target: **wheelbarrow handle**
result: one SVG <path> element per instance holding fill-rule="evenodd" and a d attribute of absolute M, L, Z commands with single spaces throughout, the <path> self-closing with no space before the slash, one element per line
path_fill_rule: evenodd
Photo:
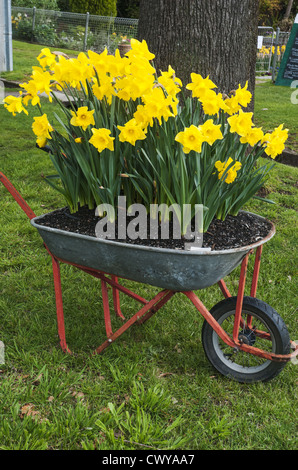
<path fill-rule="evenodd" d="M 30 220 L 37 216 L 36 215 L 16 189 L 6 176 L 1 172 L 0 173 L 0 180 L 13 197 L 18 204 L 28 217 Z"/>

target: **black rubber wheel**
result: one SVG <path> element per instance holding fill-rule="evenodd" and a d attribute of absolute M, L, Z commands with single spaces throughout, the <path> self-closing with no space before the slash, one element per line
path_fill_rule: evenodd
<path fill-rule="evenodd" d="M 205 353 L 208 359 L 215 368 L 223 375 L 232 378 L 241 383 L 265 382 L 272 379 L 279 374 L 286 364 L 286 362 L 278 362 L 264 359 L 229 346 L 220 338 L 205 319 L 202 329 L 202 342 Z M 248 314 L 252 318 L 251 328 L 245 326 L 239 332 L 238 338 L 247 344 L 258 348 L 265 351 L 283 355 L 290 353 L 290 337 L 286 326 L 283 320 L 273 308 L 261 300 L 251 297 L 244 297 L 243 301 L 242 316 L 245 325 L 247 324 L 247 318 Z M 228 335 L 232 338 L 237 297 L 231 297 L 220 302 L 213 307 L 210 312 L 214 318 L 221 326 Z M 265 339 L 259 336 L 257 331 L 262 331 L 270 334 L 270 339 Z"/>

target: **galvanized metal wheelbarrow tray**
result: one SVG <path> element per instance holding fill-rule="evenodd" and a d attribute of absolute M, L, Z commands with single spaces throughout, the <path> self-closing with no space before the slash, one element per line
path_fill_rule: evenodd
<path fill-rule="evenodd" d="M 239 248 L 219 251 L 209 251 L 205 249 L 200 249 L 193 251 L 170 249 L 130 244 L 73 233 L 46 226 L 40 224 L 45 215 L 32 218 L 31 223 L 38 231 L 51 253 L 59 259 L 91 269 L 97 270 L 142 283 L 174 291 L 189 291 L 203 289 L 215 284 L 233 271 L 250 251 L 258 247 L 272 238 L 275 232 L 273 224 L 270 233 L 263 239 L 252 245 Z"/>
<path fill-rule="evenodd" d="M 58 330 L 61 348 L 65 352 L 71 353 L 66 341 L 60 271 L 60 263 L 68 263 L 100 280 L 101 285 L 105 327 L 107 339 L 93 353 L 101 353 L 135 323 L 142 324 L 153 315 L 177 293 L 185 295 L 202 315 L 220 340 L 233 350 L 251 354 L 260 358 L 278 363 L 285 363 L 295 358 L 298 353 L 298 344 L 290 340 L 293 353 L 281 354 L 255 347 L 253 342 L 247 340 L 246 328 L 242 316 L 247 267 L 250 255 L 255 251 L 255 259 L 250 293 L 250 297 L 255 299 L 256 295 L 263 245 L 274 236 L 275 230 L 273 224 L 267 237 L 252 245 L 231 250 L 189 252 L 133 245 L 76 234 L 40 225 L 38 222 L 43 218 L 35 214 L 5 175 L 0 172 L 0 180 L 29 218 L 32 224 L 39 232 L 52 261 Z M 223 279 L 241 263 L 241 269 L 235 308 L 233 334 L 228 334 L 201 301 L 194 291 L 218 284 L 225 299 L 233 299 Z M 160 292 L 148 301 L 120 284 L 119 277 L 163 288 Z M 120 292 L 140 302 L 143 306 L 129 319 L 125 319 L 120 306 Z M 123 321 L 123 325 L 113 332 L 108 295 L 108 284 L 112 287 L 114 311 Z M 257 330 L 252 334 L 270 340 L 270 334 Z"/>

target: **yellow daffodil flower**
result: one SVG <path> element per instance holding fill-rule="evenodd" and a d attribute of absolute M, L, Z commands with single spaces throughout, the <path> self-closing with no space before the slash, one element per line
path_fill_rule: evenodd
<path fill-rule="evenodd" d="M 174 104 L 170 96 L 166 98 L 163 91 L 160 87 L 155 87 L 151 92 L 151 93 L 143 96 L 143 101 L 145 105 L 145 111 L 148 117 L 150 116 L 150 125 L 153 126 L 153 119 L 155 118 L 159 121 L 160 125 L 163 117 L 166 122 L 169 117 L 174 115 L 171 109 L 171 105 Z"/>
<path fill-rule="evenodd" d="M 3 101 L 4 103 L 4 107 L 15 116 L 17 112 L 18 113 L 24 112 L 27 116 L 28 115 L 28 111 L 24 108 L 22 98 L 22 96 L 16 97 L 12 95 L 8 95 Z"/>
<path fill-rule="evenodd" d="M 95 148 L 97 148 L 98 152 L 102 152 L 104 149 L 108 149 L 111 151 L 115 150 L 114 149 L 114 142 L 113 142 L 115 138 L 110 136 L 111 132 L 109 129 L 103 128 L 98 129 L 94 128 L 91 129 L 93 135 L 92 136 L 89 141 Z"/>
<path fill-rule="evenodd" d="M 240 85 L 239 85 L 237 91 L 236 89 L 235 98 L 241 106 L 245 107 L 250 103 L 252 96 L 252 95 L 248 89 L 247 91 L 248 83 L 247 81 L 245 85 L 242 89 Z"/>
<path fill-rule="evenodd" d="M 31 100 L 32 107 L 33 106 L 37 105 L 35 104 L 40 104 L 40 99 L 38 94 L 39 92 L 37 84 L 34 80 L 30 80 L 28 83 L 24 83 L 20 84 L 20 87 L 24 88 L 28 94 L 24 95 L 24 96 L 23 100 L 25 105 L 28 105 L 29 100 Z"/>
<path fill-rule="evenodd" d="M 225 108 L 225 112 L 230 115 L 233 115 L 239 112 L 241 108 L 241 106 L 238 101 L 237 97 L 234 95 L 224 100 Z"/>
<path fill-rule="evenodd" d="M 120 56 L 120 52 L 117 48 L 114 55 L 107 55 L 105 61 L 106 61 L 107 71 L 108 74 L 111 78 L 121 76 L 125 74 L 125 70 L 127 66 L 127 59 Z"/>
<path fill-rule="evenodd" d="M 212 145 L 216 140 L 220 140 L 224 138 L 220 129 L 221 125 L 215 125 L 213 119 L 208 119 L 210 120 L 205 121 L 205 123 L 199 127 L 199 128 L 202 133 L 204 140 L 205 141 L 210 145 Z"/>
<path fill-rule="evenodd" d="M 53 76 L 52 74 L 52 79 L 57 82 L 63 85 L 64 82 L 69 83 L 72 81 L 71 72 L 71 70 L 69 66 L 69 59 L 61 55 L 58 58 L 58 62 L 56 62 L 52 68 Z"/>
<path fill-rule="evenodd" d="M 264 134 L 261 128 L 253 127 L 250 129 L 249 129 L 247 133 L 243 135 L 240 139 L 240 142 L 244 144 L 247 143 L 251 146 L 253 147 L 254 146 L 259 142 L 261 142 L 264 136 Z"/>
<path fill-rule="evenodd" d="M 273 159 L 275 159 L 277 155 L 281 154 L 286 146 L 284 144 L 288 137 L 288 129 L 283 129 L 283 124 L 282 124 L 277 128 L 275 128 L 273 132 L 265 134 L 262 140 L 262 143 L 266 143 L 265 153 Z"/>
<path fill-rule="evenodd" d="M 161 72 L 161 74 L 159 78 L 158 77 L 158 82 L 163 86 L 166 91 L 167 94 L 173 97 L 177 97 L 175 96 L 180 92 L 182 85 L 182 83 L 180 79 L 176 77 L 174 69 L 170 66 L 169 65 L 168 69 L 169 70 L 165 72 Z"/>
<path fill-rule="evenodd" d="M 40 146 L 38 147 L 43 147 L 46 145 L 47 139 L 51 139 L 52 138 L 50 134 L 53 130 L 53 128 L 48 121 L 46 113 L 39 117 L 34 117 L 34 121 L 32 125 L 32 129 L 34 133 L 37 137 L 36 143 Z"/>
<path fill-rule="evenodd" d="M 105 78 L 100 80 L 100 85 L 97 81 L 93 84 L 92 89 L 93 93 L 97 99 L 101 101 L 105 98 L 107 99 L 108 104 L 111 104 L 113 95 L 116 95 L 116 92 L 110 78 L 106 76 L 105 77 Z"/>
<path fill-rule="evenodd" d="M 180 203 L 199 202 L 209 207 L 206 225 L 213 216 L 223 219 L 229 213 L 236 215 L 238 210 L 260 186 L 266 171 L 255 167 L 255 161 L 264 152 L 273 159 L 283 151 L 288 132 L 282 125 L 264 135 L 263 130 L 254 126 L 251 113 L 242 111 L 252 99 L 247 83 L 238 85 L 228 97 L 218 92 L 216 84 L 208 76 L 204 79 L 199 73 L 191 73 L 191 82 L 186 85 L 192 96 L 180 97 L 182 83 L 170 65 L 167 70 L 157 72 L 151 62 L 155 56 L 149 50 L 146 41 L 131 39 L 131 50 L 122 58 L 117 48 L 113 56 L 106 48 L 101 54 L 90 50 L 86 53 L 82 52 L 75 58 L 43 48 L 37 58 L 40 66 L 34 67 L 29 80 L 21 85 L 22 91 L 18 97 L 9 96 L 4 99 L 4 107 L 14 115 L 23 112 L 28 115 L 27 104 L 37 105 L 42 115 L 33 119 L 32 129 L 39 147 L 44 147 L 48 141 L 52 151 L 51 159 L 59 176 L 72 211 L 76 211 L 79 205 L 88 204 L 89 208 L 107 198 L 116 201 L 120 188 L 135 200 L 160 203 L 168 199 L 169 195 Z M 73 105 L 70 109 L 60 103 L 60 117 L 56 116 L 61 126 L 54 130 L 42 110 L 44 93 L 52 102 L 55 90 L 62 91 Z M 66 157 L 67 166 L 59 164 L 62 155 Z M 89 164 L 83 167 L 81 158 L 85 155 Z M 262 48 L 259 54 L 271 53 L 271 49 Z M 148 171 L 148 157 L 155 172 Z M 98 193 L 99 185 L 103 193 Z M 193 156 L 187 156 L 191 151 Z"/>
<path fill-rule="evenodd" d="M 89 60 L 91 65 L 95 68 L 97 73 L 99 77 L 100 78 L 108 73 L 108 62 L 107 58 L 108 56 L 108 52 L 106 48 L 105 48 L 103 52 L 99 54 L 93 51 L 89 50 L 88 53 Z"/>
<path fill-rule="evenodd" d="M 230 125 L 230 132 L 239 134 L 241 136 L 246 135 L 250 130 L 253 125 L 252 119 L 253 113 L 247 113 L 240 110 L 238 114 L 234 115 L 227 119 L 227 120 Z"/>
<path fill-rule="evenodd" d="M 86 130 L 89 125 L 95 125 L 95 123 L 93 115 L 95 111 L 94 110 L 88 111 L 88 106 L 83 106 L 85 107 L 81 107 L 75 112 L 71 110 L 71 112 L 73 116 L 70 121 L 70 122 L 73 126 L 77 126 L 82 127 L 83 130 Z"/>
<path fill-rule="evenodd" d="M 146 128 L 150 123 L 152 119 L 152 117 L 148 112 L 145 105 L 138 105 L 137 107 L 137 111 L 136 111 L 133 116 L 139 126 L 140 124 L 142 128 Z"/>
<path fill-rule="evenodd" d="M 56 61 L 56 55 L 52 53 L 51 52 L 49 48 L 43 48 L 37 58 L 42 68 L 44 69 L 47 67 L 51 67 Z"/>
<path fill-rule="evenodd" d="M 129 142 L 131 145 L 135 145 L 136 141 L 139 140 L 143 140 L 146 138 L 146 134 L 142 126 L 143 125 L 138 124 L 136 120 L 134 118 L 129 121 L 123 126 L 117 126 L 120 131 L 119 138 L 120 142 Z"/>
<path fill-rule="evenodd" d="M 45 146 L 47 143 L 47 138 L 43 136 L 38 136 L 40 137 L 37 137 L 36 141 L 37 145 L 41 148 Z"/>
<path fill-rule="evenodd" d="M 207 90 L 203 97 L 198 99 L 201 101 L 203 110 L 206 116 L 207 115 L 213 115 L 218 114 L 220 110 L 225 108 L 225 104 L 221 93 L 217 94 L 212 90 Z"/>
<path fill-rule="evenodd" d="M 218 88 L 217 87 L 209 78 L 209 74 L 205 79 L 199 74 L 195 73 L 191 73 L 191 77 L 192 83 L 190 83 L 186 85 L 186 89 L 188 89 L 192 91 L 192 96 L 201 99 L 203 99 L 208 92 L 214 88 Z"/>
<path fill-rule="evenodd" d="M 240 162 L 236 161 L 234 165 L 232 165 L 229 169 L 228 168 L 231 164 L 233 161 L 233 159 L 229 157 L 229 159 L 225 162 L 218 161 L 215 163 L 215 167 L 218 171 L 218 179 L 221 179 L 224 173 L 226 174 L 225 179 L 224 181 L 228 184 L 232 183 L 236 178 L 237 176 L 237 172 L 241 167 L 242 166 Z M 227 172 L 226 173 L 227 168 L 228 170 Z"/>
<path fill-rule="evenodd" d="M 132 38 L 131 41 L 131 49 L 126 55 L 130 58 L 134 56 L 135 55 L 140 56 L 148 60 L 149 61 L 154 59 L 155 55 L 149 51 L 148 46 L 145 40 L 142 40 L 142 42 Z"/>
<path fill-rule="evenodd" d="M 199 153 L 201 152 L 202 144 L 204 140 L 203 134 L 200 128 L 193 125 L 192 125 L 188 128 L 187 128 L 183 131 L 177 134 L 175 138 L 176 141 L 182 144 L 183 148 L 183 152 L 187 154 L 192 150 Z"/>
<path fill-rule="evenodd" d="M 33 83 L 34 81 L 34 86 L 32 83 L 32 86 L 36 88 L 37 92 L 37 94 L 41 94 L 43 93 L 47 94 L 50 102 L 52 102 L 52 98 L 50 94 L 51 92 L 52 81 L 52 77 L 50 73 L 49 72 L 45 72 L 42 68 L 38 67 L 33 67 L 33 72 L 31 76 Z M 29 90 L 29 94 L 31 94 Z"/>

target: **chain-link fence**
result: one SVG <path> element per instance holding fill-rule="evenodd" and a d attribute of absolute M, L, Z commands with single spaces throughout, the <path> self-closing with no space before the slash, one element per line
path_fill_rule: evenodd
<path fill-rule="evenodd" d="M 274 36 L 274 29 L 271 27 L 258 27 L 258 48 L 256 66 L 256 71 L 257 75 L 262 74 L 269 73 L 270 71 L 273 50 Z"/>
<path fill-rule="evenodd" d="M 102 51 L 105 47 L 113 54 L 117 46 L 123 37 L 131 38 L 137 36 L 138 20 L 134 19 L 113 17 L 106 17 L 94 15 L 55 11 L 45 10 L 35 8 L 12 7 L 12 23 L 13 39 L 17 39 L 36 43 L 50 47 L 57 47 L 71 49 L 78 51 L 84 51 L 89 49 L 97 51 Z"/>

